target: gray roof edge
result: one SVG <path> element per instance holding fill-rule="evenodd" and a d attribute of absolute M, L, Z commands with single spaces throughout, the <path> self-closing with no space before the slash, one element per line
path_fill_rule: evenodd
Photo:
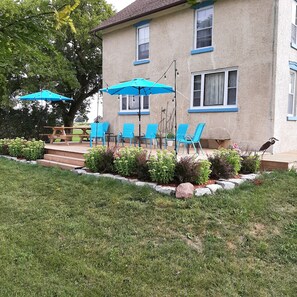
<path fill-rule="evenodd" d="M 98 31 L 112 27 L 117 25 L 125 23 L 132 20 L 137 19 L 141 17 L 149 15 L 160 11 L 165 10 L 169 8 L 183 4 L 187 2 L 186 0 L 180 0 L 180 1 L 155 9 L 152 10 L 145 13 L 139 14 L 132 17 L 121 20 L 120 21 L 105 25 L 100 25 L 97 27 L 91 30 L 90 29 L 90 33 L 94 33 Z"/>

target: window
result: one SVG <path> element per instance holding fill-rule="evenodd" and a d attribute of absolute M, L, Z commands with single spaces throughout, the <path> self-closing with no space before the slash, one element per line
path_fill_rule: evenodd
<path fill-rule="evenodd" d="M 291 44 L 293 47 L 297 47 L 297 3 L 294 1 L 292 4 L 292 25 L 291 40 Z"/>
<path fill-rule="evenodd" d="M 208 7 L 196 10 L 196 25 L 195 44 L 195 48 L 198 49 L 212 46 L 212 39 L 213 17 L 213 6 L 209 7 Z"/>
<path fill-rule="evenodd" d="M 294 117 L 295 116 L 296 116 L 296 79 L 296 72 L 294 71 L 290 71 L 290 78 L 289 89 L 288 106 L 288 116 Z"/>
<path fill-rule="evenodd" d="M 212 72 L 206 72 L 193 75 L 193 84 L 192 107 L 195 108 L 211 108 L 232 107 L 236 107 L 237 103 L 237 70 L 231 69 L 227 70 Z"/>
<path fill-rule="evenodd" d="M 141 60 L 148 59 L 149 57 L 149 26 L 147 23 L 146 25 L 138 27 L 137 28 L 137 60 Z"/>
<path fill-rule="evenodd" d="M 149 96 L 140 96 L 140 101 L 138 96 L 122 95 L 121 98 L 121 111 L 128 111 L 126 112 L 133 111 L 138 111 L 139 109 L 139 101 L 141 105 L 140 107 L 141 111 L 149 111 Z"/>

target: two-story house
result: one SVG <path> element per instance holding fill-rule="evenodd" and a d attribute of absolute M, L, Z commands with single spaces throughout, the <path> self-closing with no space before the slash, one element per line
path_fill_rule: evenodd
<path fill-rule="evenodd" d="M 177 123 L 189 123 L 191 128 L 189 132 L 193 132 L 198 122 L 206 122 L 206 127 L 202 138 L 216 139 L 219 135 L 226 139 L 230 138 L 231 143 L 237 143 L 244 149 L 257 149 L 272 136 L 280 140 L 270 149 L 274 152 L 288 151 L 297 148 L 297 109 L 296 90 L 297 68 L 297 0 L 206 0 L 191 6 L 188 1 L 174 0 L 137 0 L 130 5 L 95 28 L 93 32 L 101 30 L 103 35 L 103 86 L 116 84 L 137 77 L 141 77 L 173 86 L 175 82 L 172 61 L 176 60 L 178 75 L 176 80 L 177 90 Z M 112 96 L 104 94 L 103 106 L 104 110 L 104 120 L 109 121 L 114 132 L 120 131 L 123 123 L 128 122 L 138 123 L 138 98 L 130 96 Z M 174 108 L 173 96 L 166 94 L 140 98 L 143 127 L 148 123 L 162 123 L 170 117 Z"/>

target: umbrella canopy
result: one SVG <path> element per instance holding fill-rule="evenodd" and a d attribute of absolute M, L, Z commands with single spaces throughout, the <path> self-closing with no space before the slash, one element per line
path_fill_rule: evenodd
<path fill-rule="evenodd" d="M 138 111 L 139 119 L 139 145 L 140 147 L 141 125 L 141 114 L 140 97 L 141 95 L 146 96 L 153 94 L 158 94 L 173 93 L 174 89 L 170 86 L 169 86 L 140 78 L 136 78 L 129 81 L 101 89 L 101 91 L 109 93 L 111 95 L 135 95 L 139 96 L 139 113 Z"/>
<path fill-rule="evenodd" d="M 37 100 L 52 101 L 68 101 L 73 100 L 73 99 L 57 94 L 47 90 L 42 90 L 42 91 L 26 95 L 22 96 L 20 96 L 20 100 L 24 100 L 33 101 Z"/>

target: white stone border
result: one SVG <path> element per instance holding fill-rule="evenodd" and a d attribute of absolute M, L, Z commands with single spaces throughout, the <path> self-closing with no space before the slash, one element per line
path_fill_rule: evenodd
<path fill-rule="evenodd" d="M 218 180 L 213 184 L 207 185 L 202 188 L 196 188 L 194 191 L 194 196 L 199 197 L 201 196 L 214 194 L 216 191 L 225 190 L 229 190 L 233 189 L 241 184 L 246 181 L 251 181 L 259 177 L 261 174 L 245 174 L 240 176 L 240 178 L 236 179 Z M 105 174 L 87 172 L 85 169 L 73 169 L 72 172 L 81 175 L 89 175 L 97 177 L 105 177 L 120 181 L 124 183 L 128 183 L 133 184 L 137 186 L 147 186 L 153 189 L 162 194 L 174 196 L 176 192 L 176 188 L 174 187 L 157 185 L 156 183 L 140 181 L 136 179 L 132 179 L 120 176 L 121 175 Z M 37 164 L 37 161 L 28 161 L 24 159 L 18 159 L 18 158 L 5 155 L 0 155 L 0 157 L 12 160 L 23 163 L 30 164 Z"/>
<path fill-rule="evenodd" d="M 214 184 L 207 185 L 202 188 L 196 188 L 194 191 L 194 195 L 198 197 L 205 195 L 210 195 L 214 193 L 219 190 L 229 190 L 233 189 L 241 184 L 246 181 L 250 181 L 258 178 L 261 174 L 248 174 L 244 175 L 240 175 L 240 178 L 236 179 L 221 180 L 217 180 Z M 118 180 L 125 183 L 135 184 L 137 186 L 146 186 L 150 187 L 160 193 L 174 196 L 176 191 L 176 187 L 166 186 L 162 186 L 155 183 L 149 182 L 145 182 L 134 179 L 126 178 L 118 175 L 108 174 L 92 173 L 88 172 L 84 169 L 74 169 L 73 172 L 80 175 L 91 175 L 97 177 L 104 177 L 111 178 L 115 180 Z"/>

